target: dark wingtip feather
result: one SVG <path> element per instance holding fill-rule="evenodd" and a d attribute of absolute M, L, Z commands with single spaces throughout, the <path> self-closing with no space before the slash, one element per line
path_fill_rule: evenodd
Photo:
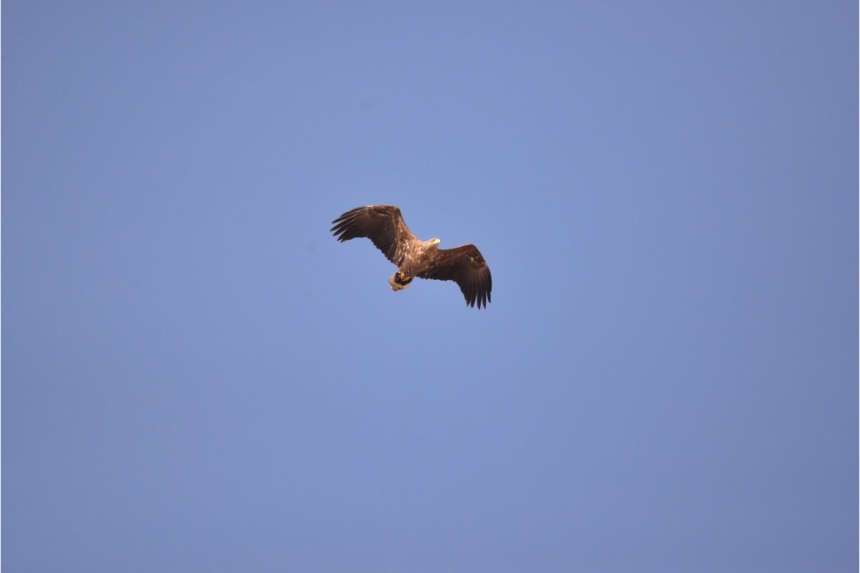
<path fill-rule="evenodd" d="M 357 230 L 355 227 L 355 215 L 363 208 L 359 207 L 346 212 L 332 222 L 333 226 L 330 230 L 340 243 L 357 237 Z"/>

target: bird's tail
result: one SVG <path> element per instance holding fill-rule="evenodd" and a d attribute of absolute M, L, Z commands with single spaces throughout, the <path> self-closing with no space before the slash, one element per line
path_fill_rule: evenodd
<path fill-rule="evenodd" d="M 389 279 L 389 283 L 393 291 L 405 290 L 412 281 L 414 277 L 409 277 L 402 274 L 398 271 Z"/>

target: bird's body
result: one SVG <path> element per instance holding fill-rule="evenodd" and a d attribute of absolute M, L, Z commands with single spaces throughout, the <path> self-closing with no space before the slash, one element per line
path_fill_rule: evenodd
<path fill-rule="evenodd" d="M 404 222 L 398 207 L 390 205 L 374 205 L 354 209 L 345 213 L 333 222 L 334 226 L 331 230 L 340 242 L 360 237 L 367 237 L 393 263 L 398 266 L 398 271 L 388 280 L 393 291 L 404 290 L 416 276 L 423 279 L 452 280 L 457 282 L 469 306 L 485 307 L 491 298 L 492 278 L 488 267 L 482 255 L 474 245 L 468 244 L 452 249 L 438 249 L 439 239 L 422 241 L 413 235 Z"/>
<path fill-rule="evenodd" d="M 428 241 L 414 241 L 407 249 L 407 255 L 395 274 L 389 280 L 392 290 L 396 291 L 405 289 L 415 276 L 417 276 L 431 265 L 432 260 L 438 255 L 438 246 L 440 242 L 438 239 L 432 239 Z"/>

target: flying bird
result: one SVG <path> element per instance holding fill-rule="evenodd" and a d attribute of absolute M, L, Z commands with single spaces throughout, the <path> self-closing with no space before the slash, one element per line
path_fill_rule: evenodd
<path fill-rule="evenodd" d="M 456 281 L 459 286 L 469 307 L 485 307 L 491 299 L 492 281 L 490 270 L 479 250 L 471 243 L 451 249 L 437 249 L 441 241 L 435 238 L 423 242 L 413 235 L 406 225 L 398 207 L 391 205 L 371 205 L 350 210 L 334 220 L 331 231 L 340 242 L 362 237 L 369 238 L 388 260 L 398 266 L 398 271 L 388 280 L 393 291 L 405 290 L 414 278 Z"/>

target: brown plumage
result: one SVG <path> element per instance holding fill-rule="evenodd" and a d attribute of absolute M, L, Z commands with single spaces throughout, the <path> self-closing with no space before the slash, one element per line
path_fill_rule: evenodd
<path fill-rule="evenodd" d="M 452 280 L 459 285 L 468 306 L 485 307 L 491 299 L 492 281 L 490 270 L 482 255 L 474 245 L 468 244 L 451 249 L 438 250 L 439 238 L 422 241 L 413 235 L 404 222 L 399 208 L 391 205 L 374 205 L 352 209 L 333 221 L 332 233 L 341 242 L 360 237 L 369 238 L 388 260 L 398 266 L 398 271 L 388 280 L 393 291 L 404 290 L 416 276 L 423 279 Z"/>

